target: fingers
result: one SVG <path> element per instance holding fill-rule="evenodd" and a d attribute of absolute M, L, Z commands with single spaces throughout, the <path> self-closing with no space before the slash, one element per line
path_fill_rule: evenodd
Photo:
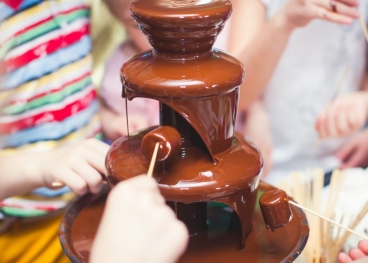
<path fill-rule="evenodd" d="M 349 255 L 343 252 L 339 253 L 338 258 L 339 263 L 358 262 L 358 261 L 363 263 L 364 262 L 368 262 L 368 256 L 367 258 L 368 248 L 368 241 L 362 241 L 358 244 L 358 248 L 354 248 L 349 251 Z M 361 260 L 363 260 L 363 261 L 359 261 Z"/>
<path fill-rule="evenodd" d="M 82 154 L 81 152 L 81 157 L 88 163 L 90 167 L 92 167 L 100 173 L 103 174 L 105 174 L 105 155 L 100 154 L 99 152 L 89 150 L 80 150 L 84 152 Z"/>
<path fill-rule="evenodd" d="M 359 0 L 337 0 L 339 1 L 335 1 L 338 2 L 344 3 L 350 6 L 357 7 L 359 6 Z"/>
<path fill-rule="evenodd" d="M 366 160 L 366 155 L 364 150 L 358 148 L 354 148 L 354 149 L 345 161 L 342 163 L 341 168 L 343 169 L 356 167 L 360 167 L 362 163 Z"/>
<path fill-rule="evenodd" d="M 312 11 L 316 16 L 318 18 L 323 19 L 328 21 L 337 23 L 341 24 L 346 25 L 351 23 L 353 18 L 357 18 L 355 16 L 351 17 L 351 16 L 344 15 L 336 12 L 331 11 L 323 7 L 318 6 L 314 6 L 310 8 L 312 9 Z"/>
<path fill-rule="evenodd" d="M 85 180 L 72 170 L 63 168 L 60 168 L 62 169 L 58 169 L 54 174 L 54 177 L 57 179 L 53 181 L 63 182 L 62 183 L 69 186 L 73 192 L 74 192 L 78 195 L 83 195 L 87 193 L 88 191 L 88 186 Z M 46 185 L 51 185 L 52 182 L 51 182 Z"/>
<path fill-rule="evenodd" d="M 109 145 L 108 145 L 105 143 L 96 139 L 92 138 L 93 139 L 88 139 L 84 141 L 84 145 L 85 143 L 86 147 L 88 147 L 100 153 L 101 155 L 106 156 L 107 153 L 109 149 Z"/>
<path fill-rule="evenodd" d="M 89 164 L 99 172 L 103 174 L 105 174 L 105 158 L 109 149 L 108 145 L 102 142 L 95 139 L 90 139 L 83 142 L 83 143 L 81 151 L 85 151 L 84 152 L 80 154 L 86 159 Z"/>
<path fill-rule="evenodd" d="M 333 102 L 324 109 L 318 117 L 316 122 L 315 127 L 319 134 L 320 138 L 335 137 L 339 137 L 348 135 L 364 127 L 365 122 L 367 117 L 364 108 L 362 101 L 355 101 L 353 96 L 349 97 L 341 98 Z"/>
<path fill-rule="evenodd" d="M 362 240 L 364 241 L 360 241 L 358 245 L 358 248 L 366 255 L 368 255 L 368 241 L 366 240 Z"/>
<path fill-rule="evenodd" d="M 100 192 L 103 186 L 103 179 L 100 173 L 98 172 L 92 167 L 86 163 L 80 163 L 79 165 L 75 166 L 74 167 L 74 172 L 80 176 L 85 182 L 87 186 L 89 192 L 96 194 Z"/>
<path fill-rule="evenodd" d="M 361 250 L 357 248 L 354 248 L 350 250 L 349 253 L 349 257 L 353 260 L 359 259 L 364 257 L 366 256 Z"/>
<path fill-rule="evenodd" d="M 345 253 L 341 252 L 340 254 L 339 252 L 338 259 L 339 263 L 347 263 L 352 261 L 352 259 Z"/>
<path fill-rule="evenodd" d="M 328 10 L 333 13 L 346 16 L 354 19 L 359 18 L 359 13 L 357 9 L 356 8 L 359 4 L 359 2 L 354 0 L 339 0 L 341 1 L 335 0 L 323 0 L 325 1 L 320 1 L 316 2 L 317 5 L 324 8 L 326 10 Z"/>
<path fill-rule="evenodd" d="M 61 147 L 50 151 L 44 155 L 43 164 L 43 168 L 41 172 L 41 176 L 43 180 L 48 187 L 52 186 L 52 182 L 61 182 L 70 187 L 73 191 L 79 195 L 83 195 L 89 191 L 93 193 L 98 193 L 102 187 L 102 178 L 100 174 L 105 174 L 105 157 L 109 148 L 108 145 L 95 139 L 89 139 L 80 143 L 68 146 Z"/>
<path fill-rule="evenodd" d="M 336 152 L 335 156 L 342 161 L 345 161 L 352 153 L 355 150 L 356 146 L 354 143 L 350 142 L 348 142 Z"/>

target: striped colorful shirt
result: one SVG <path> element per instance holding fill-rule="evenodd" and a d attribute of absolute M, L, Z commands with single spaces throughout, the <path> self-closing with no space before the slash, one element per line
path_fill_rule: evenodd
<path fill-rule="evenodd" d="M 89 20 L 89 10 L 83 0 L 51 0 L 47 1 L 35 0 L 0 0 L 0 156 L 11 154 L 21 151 L 46 151 L 59 146 L 71 144 L 92 137 L 99 137 L 100 131 L 97 96 L 95 88 L 92 84 L 91 77 L 92 66 L 90 29 Z M 67 204 L 65 195 L 71 196 L 64 189 L 61 193 L 39 190 L 26 196 L 7 199 L 0 202 L 0 211 L 8 215 L 26 216 L 41 215 L 62 207 Z M 40 194 L 45 196 L 56 195 L 60 197 L 46 198 L 40 200 Z"/>

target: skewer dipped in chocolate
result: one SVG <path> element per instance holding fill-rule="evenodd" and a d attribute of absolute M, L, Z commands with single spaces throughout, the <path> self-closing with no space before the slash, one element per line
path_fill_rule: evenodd
<path fill-rule="evenodd" d="M 172 156 L 179 153 L 181 149 L 182 143 L 182 139 L 180 134 L 177 130 L 170 126 L 161 126 L 154 130 L 153 130 L 145 135 L 142 140 L 141 146 L 143 154 L 149 159 L 152 157 L 156 143 L 159 143 L 159 152 L 158 150 L 156 161 L 162 161 L 166 159 L 170 156 Z"/>
<path fill-rule="evenodd" d="M 262 213 L 267 229 L 270 228 L 273 232 L 277 228 L 282 227 L 289 223 L 292 218 L 292 213 L 286 192 L 279 190 L 275 190 L 264 193 L 260 198 L 259 202 Z"/>
<path fill-rule="evenodd" d="M 262 214 L 267 228 L 269 228 L 273 231 L 277 228 L 282 227 L 289 223 L 292 218 L 292 214 L 290 204 L 299 208 L 339 227 L 344 229 L 349 232 L 354 234 L 363 239 L 368 240 L 368 237 L 363 235 L 328 218 L 316 212 L 293 201 L 288 198 L 286 192 L 276 189 L 278 190 L 269 191 L 265 193 L 260 197 L 259 202 Z"/>

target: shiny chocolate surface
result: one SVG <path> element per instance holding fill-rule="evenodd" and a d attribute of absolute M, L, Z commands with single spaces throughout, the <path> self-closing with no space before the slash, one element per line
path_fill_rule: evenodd
<path fill-rule="evenodd" d="M 259 201 L 260 206 L 263 216 L 266 227 L 271 229 L 273 232 L 277 228 L 285 226 L 290 221 L 292 217 L 292 213 L 286 192 L 279 190 L 274 190 L 265 193 L 262 195 Z"/>
<path fill-rule="evenodd" d="M 239 233 L 239 222 L 233 212 L 227 208 L 215 203 L 207 205 L 207 214 L 209 225 L 207 230 L 190 238 L 188 249 L 179 261 L 181 263 L 203 262 L 236 263 L 262 263 L 293 262 L 299 255 L 307 242 L 309 231 L 305 214 L 299 208 L 291 207 L 294 216 L 286 226 L 274 232 L 267 230 L 264 224 L 260 208 L 256 205 L 254 216 L 252 219 L 252 229 L 247 238 L 244 249 L 239 249 L 238 245 Z M 103 211 L 106 197 L 106 192 L 100 196 L 94 195 L 86 195 L 72 205 L 63 217 L 59 234 L 61 243 L 64 251 L 73 262 L 89 262 L 89 257 L 91 245 L 95 236 Z M 258 204 L 260 194 L 269 191 L 277 189 L 261 181 L 259 187 L 259 194 L 257 198 Z M 108 261 L 108 254 L 105 259 Z M 122 248 L 122 250 L 129 248 Z"/>

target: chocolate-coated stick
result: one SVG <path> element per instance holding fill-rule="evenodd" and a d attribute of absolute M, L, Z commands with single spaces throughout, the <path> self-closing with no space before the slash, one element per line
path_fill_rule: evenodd
<path fill-rule="evenodd" d="M 152 175 L 153 171 L 157 156 L 159 146 L 159 142 L 158 141 L 155 145 L 155 146 L 151 160 L 147 174 L 148 177 L 152 177 Z"/>
<path fill-rule="evenodd" d="M 313 211 L 294 202 L 290 200 L 287 200 L 289 204 L 291 204 L 301 209 L 317 216 L 331 223 L 336 225 L 341 228 L 345 229 L 345 230 L 358 236 L 366 240 L 368 240 L 368 237 L 362 235 L 358 233 L 353 230 L 346 227 L 328 218 Z"/>

